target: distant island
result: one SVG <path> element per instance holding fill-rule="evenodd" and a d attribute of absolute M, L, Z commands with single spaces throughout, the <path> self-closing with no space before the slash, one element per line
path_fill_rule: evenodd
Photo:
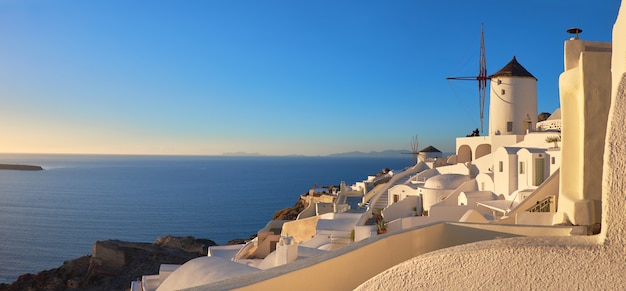
<path fill-rule="evenodd" d="M 13 170 L 32 171 L 39 171 L 44 169 L 40 166 L 32 165 L 11 164 L 10 164 L 0 164 L 0 170 Z"/>
<path fill-rule="evenodd" d="M 366 152 L 356 151 L 340 153 L 336 153 L 325 155 L 319 155 L 319 157 L 374 157 L 399 157 L 403 154 L 407 154 L 407 150 L 384 150 L 382 151 L 374 151 Z M 270 156 L 272 155 L 267 155 L 256 152 L 255 153 L 241 152 L 227 152 L 220 154 L 223 156 L 253 157 L 260 156 Z M 293 154 L 289 155 L 285 155 L 283 156 L 296 157 L 305 157 L 308 155 Z"/>
<path fill-rule="evenodd" d="M 337 153 L 328 155 L 328 156 L 333 157 L 399 157 L 408 152 L 405 150 L 386 150 L 382 151 L 374 151 L 366 152 L 356 151 L 341 153 Z"/>
<path fill-rule="evenodd" d="M 223 156 L 263 156 L 259 153 L 255 153 L 239 152 L 238 152 L 226 152 L 221 155 Z"/>

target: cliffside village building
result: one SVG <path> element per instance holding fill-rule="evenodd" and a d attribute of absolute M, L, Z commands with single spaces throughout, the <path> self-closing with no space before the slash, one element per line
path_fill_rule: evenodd
<path fill-rule="evenodd" d="M 305 290 L 438 289 L 513 288 L 517 289 L 586 288 L 612 289 L 626 286 L 625 272 L 626 182 L 622 175 L 626 167 L 626 136 L 622 131 L 626 122 L 626 62 L 626 9 L 623 2 L 613 33 L 613 43 L 586 41 L 576 35 L 564 42 L 564 70 L 559 79 L 560 107 L 546 120 L 538 122 L 536 78 L 515 58 L 490 77 L 488 135 L 456 138 L 456 155 L 445 158 L 433 146 L 422 150 L 416 165 L 374 176 L 350 186 L 342 184 L 337 194 L 321 194 L 293 221 L 270 221 L 254 240 L 242 245 L 210 247 L 208 256 L 192 260 L 181 266 L 163 265 L 158 275 L 147 275 L 131 284 L 131 290 L 245 290 L 294 289 Z"/>

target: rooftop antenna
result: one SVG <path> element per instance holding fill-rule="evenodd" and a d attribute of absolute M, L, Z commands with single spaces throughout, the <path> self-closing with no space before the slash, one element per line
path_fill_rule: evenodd
<path fill-rule="evenodd" d="M 486 61 L 485 51 L 484 36 L 484 24 L 481 24 L 481 39 L 480 50 L 479 69 L 478 76 L 468 77 L 449 77 L 445 79 L 450 80 L 474 80 L 478 81 L 478 95 L 479 99 L 480 119 L 480 132 L 484 134 L 484 106 L 486 94 L 486 88 L 487 82 L 490 78 L 487 76 Z"/>
<path fill-rule="evenodd" d="M 570 39 L 572 40 L 576 40 L 579 39 L 579 34 L 583 32 L 583 30 L 579 28 L 573 27 L 567 30 L 567 32 L 571 35 Z"/>

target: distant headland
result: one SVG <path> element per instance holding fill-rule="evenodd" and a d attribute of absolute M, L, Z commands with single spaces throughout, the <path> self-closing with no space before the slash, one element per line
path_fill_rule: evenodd
<path fill-rule="evenodd" d="M 39 171 L 44 169 L 40 166 L 32 165 L 12 164 L 0 164 L 0 170 L 13 170 L 32 171 Z"/>
<path fill-rule="evenodd" d="M 262 156 L 262 154 L 258 153 L 254 152 L 256 153 L 238 152 L 226 152 L 221 154 L 223 155 L 221 156 L 246 156 L 244 157 L 251 156 Z"/>
<path fill-rule="evenodd" d="M 406 154 L 407 150 L 383 150 L 381 151 L 373 151 L 367 152 L 355 151 L 349 152 L 335 153 L 324 155 L 313 155 L 310 157 L 400 157 L 405 154 Z M 297 154 L 283 155 L 268 155 L 261 153 L 256 152 L 252 153 L 246 152 L 227 152 L 220 154 L 223 156 L 251 157 L 308 157 L 308 155 Z"/>

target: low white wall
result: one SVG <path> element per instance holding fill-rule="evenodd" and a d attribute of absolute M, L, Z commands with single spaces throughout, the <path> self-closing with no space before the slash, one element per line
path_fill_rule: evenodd
<path fill-rule="evenodd" d="M 467 166 L 463 164 L 454 164 L 456 165 L 452 165 L 440 167 L 436 168 L 436 171 L 440 174 L 458 174 L 467 175 L 469 174 L 469 170 Z"/>
<path fill-rule="evenodd" d="M 315 216 L 313 217 L 287 222 L 284 223 L 282 227 L 281 236 L 286 237 L 288 236 L 293 238 L 295 242 L 300 243 L 308 240 L 315 236 L 317 224 L 319 220 L 320 216 Z"/>
<path fill-rule="evenodd" d="M 476 180 L 472 179 L 472 180 L 465 181 L 463 184 L 458 187 L 443 200 L 431 205 L 431 209 L 433 207 L 448 206 L 457 206 L 458 204 L 458 200 L 460 193 L 464 192 L 475 191 L 477 190 L 477 187 Z"/>
<path fill-rule="evenodd" d="M 441 206 L 439 207 L 432 207 L 429 212 L 429 216 L 436 220 L 441 221 L 457 221 L 470 209 L 475 209 L 478 207 L 466 206 Z"/>
<path fill-rule="evenodd" d="M 324 203 L 320 202 L 315 204 L 316 206 L 316 214 L 319 215 L 330 213 L 334 212 L 334 204 L 332 203 Z"/>
<path fill-rule="evenodd" d="M 515 215 L 515 223 L 522 225 L 553 225 L 553 220 L 555 213 L 549 212 L 520 212 Z"/>
<path fill-rule="evenodd" d="M 523 235 L 546 236 L 568 236 L 571 228 L 515 226 L 463 223 L 439 223 L 415 229 L 383 235 L 379 235 L 350 245 L 342 249 L 322 255 L 300 260 L 270 269 L 245 275 L 215 283 L 192 288 L 188 290 L 282 290 L 286 288 L 297 290 L 352 290 L 367 280 L 379 273 L 410 258 L 436 250 L 462 244 L 479 241 Z"/>
<path fill-rule="evenodd" d="M 404 199 L 391 205 L 382 211 L 382 214 L 385 221 L 391 221 L 403 217 L 414 216 L 413 211 L 413 207 L 418 208 L 418 196 L 409 196 Z M 418 213 L 421 215 L 421 209 Z"/>
<path fill-rule="evenodd" d="M 404 199 L 408 196 L 415 196 L 419 195 L 419 190 L 417 189 L 417 185 L 413 184 L 401 184 L 391 187 L 388 191 L 388 203 L 386 204 L 390 205 L 394 203 L 394 196 L 398 196 L 398 201 L 400 201 Z"/>
<path fill-rule="evenodd" d="M 317 205 L 313 204 L 311 205 L 310 205 L 301 212 L 298 215 L 296 219 L 298 220 L 307 218 L 312 217 L 316 215 L 316 206 Z"/>
<path fill-rule="evenodd" d="M 355 242 L 361 241 L 370 237 L 376 235 L 376 226 L 372 225 L 363 225 L 361 226 L 356 226 L 355 229 Z"/>
<path fill-rule="evenodd" d="M 495 194 L 492 193 L 494 192 L 488 191 L 469 191 L 467 192 L 461 192 L 461 193 L 458 197 L 458 205 L 467 205 L 469 206 L 474 205 L 478 202 L 492 200 L 496 200 Z"/>

